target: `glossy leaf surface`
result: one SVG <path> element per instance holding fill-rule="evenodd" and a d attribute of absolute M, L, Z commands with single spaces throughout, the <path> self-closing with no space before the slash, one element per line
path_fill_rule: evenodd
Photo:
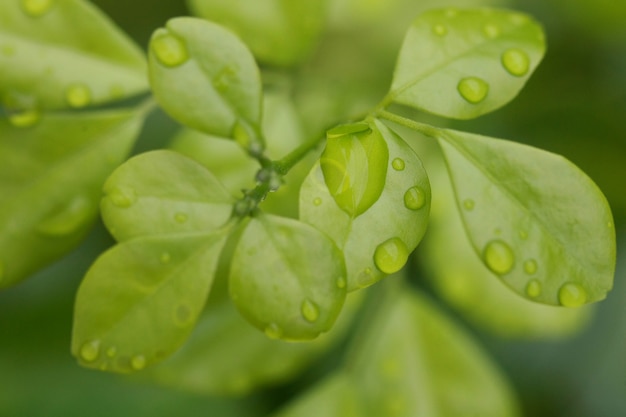
<path fill-rule="evenodd" d="M 561 156 L 520 144 L 456 131 L 442 131 L 439 142 L 442 146 L 454 187 L 458 205 L 471 242 L 486 266 L 516 292 L 532 300 L 547 304 L 574 307 L 603 299 L 612 287 L 615 264 L 615 233 L 610 209 L 601 191 L 581 170 Z"/>
<path fill-rule="evenodd" d="M 102 214 L 104 221 L 112 235 L 119 241 L 150 235 L 214 230 L 224 224 L 230 216 L 234 200 L 210 171 L 195 161 L 172 151 L 160 150 L 144 153 L 132 158 L 118 168 L 107 180 L 103 188 L 104 196 L 101 203 Z"/>
<path fill-rule="evenodd" d="M 309 55 L 323 29 L 325 18 L 326 0 L 303 0 L 295 2 L 290 0 L 261 0 L 252 2 L 245 0 L 232 0 L 228 2 L 219 2 L 208 0 L 189 0 L 188 4 L 196 15 L 224 25 L 236 32 L 250 48 L 254 54 L 259 60 L 273 65 L 288 66 L 298 63 Z"/>
<path fill-rule="evenodd" d="M 90 269 L 82 282 L 77 295 L 72 344 L 72 352 L 82 366 L 122 373 L 138 371 L 165 358 L 178 348 L 189 336 L 199 315 L 202 310 L 212 283 L 221 250 L 226 240 L 227 234 L 225 230 L 211 233 L 187 233 L 140 237 L 117 245 L 99 257 Z"/>
<path fill-rule="evenodd" d="M 354 219 L 338 206 L 329 191 L 319 164 L 314 166 L 301 188 L 300 199 L 300 215 L 301 219 L 327 234 L 344 253 L 348 275 L 348 291 L 368 286 L 379 280 L 387 274 L 398 271 L 404 264 L 425 233 L 430 205 L 430 187 L 426 173 L 419 158 L 403 140 L 378 120 L 375 126 L 385 140 L 389 155 L 383 189 L 377 201 L 366 211 Z"/>
<path fill-rule="evenodd" d="M 257 141 L 260 129 L 261 113 L 261 84 L 259 72 L 253 57 L 245 45 L 232 33 L 219 25 L 197 18 L 182 17 L 169 20 L 166 26 L 155 31 L 150 42 L 149 63 L 150 80 L 154 94 L 160 105 L 175 119 L 186 126 L 211 134 L 224 137 L 238 136 L 238 141 Z"/>
<path fill-rule="evenodd" d="M 494 9 L 482 9 L 464 10 L 450 8 L 429 11 L 419 16 L 408 31 L 398 59 L 389 96 L 392 101 L 441 116 L 460 119 L 470 119 L 490 112 L 506 104 L 516 96 L 541 60 L 545 51 L 544 35 L 541 26 L 527 15 L 517 12 Z"/>
<path fill-rule="evenodd" d="M 0 231 L 0 288 L 12 285 L 44 266 L 59 258 L 75 247 L 86 234 L 96 218 L 102 184 L 113 169 L 127 157 L 139 132 L 143 119 L 141 114 L 131 111 L 113 111 L 93 113 L 45 115 L 38 119 L 35 125 L 28 127 L 15 127 L 5 119 L 0 121 Z"/>
<path fill-rule="evenodd" d="M 245 227 L 231 261 L 229 284 L 230 295 L 240 312 L 254 325 L 264 331 L 268 337 L 275 339 L 297 340 L 314 339 L 321 333 L 329 330 L 340 312 L 346 293 L 345 266 L 340 252 L 332 241 L 322 233 L 309 225 L 290 219 L 261 214 L 251 219 Z"/>
<path fill-rule="evenodd" d="M 145 57 L 140 49 L 107 18 L 89 2 L 80 0 L 47 1 L 7 0 L 0 2 L 0 77 L 0 98 L 5 108 L 18 112 L 23 110 L 73 108 L 112 101 L 148 90 Z"/>

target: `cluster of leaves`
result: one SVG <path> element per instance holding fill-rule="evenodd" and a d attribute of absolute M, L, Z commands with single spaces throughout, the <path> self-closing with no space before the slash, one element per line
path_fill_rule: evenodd
<path fill-rule="evenodd" d="M 346 334 L 361 302 L 361 290 L 402 269 L 426 232 L 431 210 L 431 180 L 402 126 L 439 145 L 452 185 L 433 221 L 453 225 L 436 233 L 427 248 L 456 244 L 480 276 L 486 269 L 523 298 L 547 305 L 575 307 L 603 299 L 612 286 L 615 258 L 615 239 L 611 213 L 601 192 L 583 172 L 560 156 L 512 142 L 432 126 L 404 117 L 401 105 L 450 119 L 471 119 L 500 108 L 516 96 L 541 60 L 546 46 L 541 27 L 526 14 L 496 9 L 437 9 L 421 14 L 411 25 L 402 46 L 388 94 L 364 116 L 306 136 L 296 122 L 289 132 L 271 121 L 279 113 L 297 117 L 292 103 L 266 91 L 255 58 L 275 66 L 294 66 L 304 61 L 322 31 L 325 9 L 322 1 L 269 1 L 246 7 L 203 0 L 189 2 L 197 16 L 211 16 L 213 21 L 189 17 L 171 19 L 151 37 L 147 64 L 138 48 L 92 6 L 80 0 L 10 0 L 0 6 L 0 96 L 4 116 L 0 123 L 0 226 L 0 287 L 10 286 L 66 253 L 81 241 L 100 210 L 105 225 L 118 243 L 97 258 L 77 292 L 72 352 L 85 367 L 121 373 L 140 371 L 154 380 L 205 393 L 242 393 L 264 384 L 288 378 Z M 397 283 L 389 289 L 353 344 L 357 355 L 281 416 L 305 416 L 311 404 L 327 399 L 324 415 L 361 415 L 365 409 L 376 415 L 433 415 L 432 409 L 515 416 L 515 406 L 499 377 L 479 351 L 418 294 Z M 186 129 L 175 143 L 193 139 L 206 142 L 205 155 L 184 156 L 173 150 L 151 151 L 125 161 L 154 101 Z M 106 110 L 102 105 L 150 92 L 154 97 L 129 108 Z M 454 276 L 450 261 L 433 255 L 428 263 L 435 276 Z M 237 196 L 228 176 L 253 175 L 253 185 Z M 295 195 L 299 212 L 292 216 L 283 206 Z M 302 175 L 296 165 L 311 154 L 313 159 Z M 226 164 L 216 175 L 204 165 Z M 447 375 L 448 363 L 456 363 L 454 375 Z M 321 154 L 313 152 L 325 139 L 327 144 Z"/>

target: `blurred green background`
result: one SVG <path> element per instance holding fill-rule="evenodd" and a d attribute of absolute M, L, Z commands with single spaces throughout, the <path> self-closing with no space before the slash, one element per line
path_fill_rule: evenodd
<path fill-rule="evenodd" d="M 618 237 L 618 263 L 614 289 L 605 302 L 600 303 L 589 325 L 579 334 L 564 340 L 519 340 L 498 338 L 465 323 L 463 316 L 450 311 L 480 342 L 502 368 L 516 390 L 526 416 L 617 417 L 626 416 L 626 284 L 624 278 L 626 264 L 626 164 L 626 1 L 602 0 L 420 1 L 404 0 L 331 0 L 330 22 L 321 43 L 300 76 L 312 75 L 311 89 L 321 89 L 321 93 L 337 98 L 359 93 L 365 83 L 369 93 L 355 101 L 364 107 L 382 96 L 390 81 L 394 62 L 403 34 L 413 17 L 424 8 L 452 5 L 499 5 L 527 12 L 544 24 L 548 41 L 548 55 L 519 97 L 505 108 L 474 121 L 453 123 L 455 128 L 515 140 L 565 155 L 593 178 L 605 193 L 613 209 Z M 58 263 L 14 288 L 0 292 L 0 416 L 240 416 L 266 416 L 292 390 L 283 386 L 240 399 L 209 398 L 175 391 L 120 377 L 85 370 L 77 366 L 69 352 L 74 296 L 83 274 L 99 253 L 114 243 L 99 223 L 82 246 Z M 94 2 L 145 48 L 151 32 L 171 17 L 190 14 L 182 0 L 98 0 Z M 151 116 L 137 146 L 138 151 L 166 146 L 177 126 L 159 111 Z M 325 117 L 314 113 L 312 119 Z"/>

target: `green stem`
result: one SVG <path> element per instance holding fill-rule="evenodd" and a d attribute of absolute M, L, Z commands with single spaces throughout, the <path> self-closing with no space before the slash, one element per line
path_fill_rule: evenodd
<path fill-rule="evenodd" d="M 299 162 L 311 151 L 321 144 L 324 138 L 319 136 L 315 136 L 302 144 L 280 160 L 274 162 L 274 170 L 282 176 L 286 175 L 290 170 L 294 166 Z"/>
<path fill-rule="evenodd" d="M 433 126 L 415 121 L 384 110 L 380 110 L 375 113 L 375 116 L 388 120 L 418 132 L 430 138 L 437 139 L 441 137 L 441 130 Z"/>

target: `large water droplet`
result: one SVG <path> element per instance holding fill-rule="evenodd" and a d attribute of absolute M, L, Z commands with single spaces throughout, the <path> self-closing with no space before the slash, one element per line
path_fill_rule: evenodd
<path fill-rule="evenodd" d="M 133 369 L 137 371 L 141 370 L 145 368 L 147 363 L 145 356 L 141 355 L 137 355 L 131 358 L 131 366 Z"/>
<path fill-rule="evenodd" d="M 537 262 L 533 259 L 529 259 L 524 262 L 524 270 L 527 274 L 532 275 L 536 273 L 538 267 Z"/>
<path fill-rule="evenodd" d="M 43 15 L 49 11 L 52 6 L 54 2 L 53 0 L 21 0 L 22 10 L 27 14 L 32 17 L 38 17 Z"/>
<path fill-rule="evenodd" d="M 466 199 L 463 203 L 463 207 L 468 211 L 472 211 L 474 209 L 475 205 L 475 204 L 474 200 L 470 199 Z"/>
<path fill-rule="evenodd" d="M 100 351 L 100 340 L 94 340 L 85 343 L 81 346 L 80 351 L 80 357 L 86 362 L 94 362 L 99 357 Z"/>
<path fill-rule="evenodd" d="M 491 39 L 495 38 L 500 35 L 501 32 L 499 27 L 497 25 L 493 24 L 486 24 L 483 28 L 483 32 L 487 37 Z"/>
<path fill-rule="evenodd" d="M 541 293 L 542 287 L 541 289 L 541 284 L 538 280 L 534 279 L 530 281 L 529 281 L 526 287 L 526 294 L 530 297 L 534 298 L 538 297 Z"/>
<path fill-rule="evenodd" d="M 401 171 L 405 169 L 405 163 L 403 159 L 399 158 L 395 158 L 394 160 L 393 158 L 392 165 L 393 169 L 397 171 Z"/>
<path fill-rule="evenodd" d="M 433 33 L 438 36 L 442 37 L 446 35 L 448 33 L 448 29 L 443 25 L 442 24 L 438 24 L 433 27 Z"/>
<path fill-rule="evenodd" d="M 585 304 L 587 300 L 587 293 L 585 289 L 580 285 L 576 283 L 566 283 L 560 288 L 558 296 L 560 304 L 566 307 L 579 307 Z"/>
<path fill-rule="evenodd" d="M 67 88 L 65 95 L 66 100 L 69 105 L 74 108 L 81 108 L 87 106 L 91 101 L 91 92 L 89 88 L 84 84 L 80 83 L 76 83 Z"/>
<path fill-rule="evenodd" d="M 181 65 L 187 61 L 189 57 L 186 45 L 184 41 L 176 36 L 163 30 L 162 32 L 153 39 L 151 43 L 151 48 L 157 59 L 160 63 L 168 67 L 175 67 Z"/>
<path fill-rule="evenodd" d="M 121 208 L 128 208 L 132 206 L 135 202 L 137 198 L 136 194 L 133 188 L 127 187 L 115 187 L 109 192 L 108 192 L 107 196 L 114 205 Z"/>
<path fill-rule="evenodd" d="M 489 89 L 489 85 L 483 80 L 477 77 L 468 77 L 461 79 L 457 86 L 457 90 L 464 99 L 470 103 L 475 104 L 482 102 L 486 97 L 488 93 Z"/>
<path fill-rule="evenodd" d="M 388 240 L 377 246 L 374 255 L 374 263 L 379 270 L 387 274 L 391 274 L 400 270 L 405 264 L 408 258 L 409 252 L 407 246 L 401 239 L 396 237 Z"/>
<path fill-rule="evenodd" d="M 49 236 L 62 236 L 70 234 L 76 231 L 87 222 L 91 219 L 93 204 L 87 196 L 75 196 L 63 207 L 52 215 L 41 222 L 37 227 L 37 231 L 42 234 Z"/>
<path fill-rule="evenodd" d="M 424 207 L 426 200 L 426 196 L 420 187 L 416 186 L 407 190 L 404 195 L 404 201 L 405 207 L 411 210 L 418 210 Z"/>
<path fill-rule="evenodd" d="M 8 115 L 8 120 L 11 125 L 15 127 L 23 128 L 32 126 L 38 122 L 41 117 L 41 112 L 37 109 L 30 109 L 17 112 L 13 112 Z"/>
<path fill-rule="evenodd" d="M 301 307 L 301 311 L 302 315 L 307 321 L 312 323 L 316 321 L 319 317 L 319 310 L 315 303 L 308 299 L 305 299 L 302 303 Z"/>
<path fill-rule="evenodd" d="M 527 54 L 523 51 L 519 49 L 515 48 L 511 48 L 506 51 L 502 54 L 501 61 L 503 66 L 511 75 L 519 77 L 523 76 L 529 71 L 530 65 L 530 60 Z"/>
<path fill-rule="evenodd" d="M 491 271 L 499 275 L 503 275 L 509 272 L 513 267 L 515 260 L 514 253 L 507 243 L 501 240 L 491 240 L 485 247 L 483 254 L 486 265 Z"/>
<path fill-rule="evenodd" d="M 283 333 L 282 329 L 275 323 L 270 323 L 265 329 L 264 331 L 267 337 L 271 339 L 278 339 L 282 337 Z"/>

